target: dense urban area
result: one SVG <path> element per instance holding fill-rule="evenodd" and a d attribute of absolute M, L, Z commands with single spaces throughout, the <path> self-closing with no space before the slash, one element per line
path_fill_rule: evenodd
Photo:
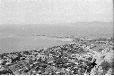
<path fill-rule="evenodd" d="M 75 39 L 72 43 L 66 44 L 65 45 L 55 46 L 38 50 L 23 51 L 17 52 L 13 52 L 0 54 L 0 74 L 3 75 L 113 75 L 114 73 L 114 57 L 113 59 L 114 51 L 114 44 L 112 40 L 110 39 L 84 39 Z"/>

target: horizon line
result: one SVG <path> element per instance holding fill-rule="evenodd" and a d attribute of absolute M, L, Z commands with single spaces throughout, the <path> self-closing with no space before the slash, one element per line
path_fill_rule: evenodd
<path fill-rule="evenodd" d="M 108 21 L 110 22 L 102 21 L 95 21 L 87 22 L 89 21 L 86 22 L 82 21 L 84 22 L 79 21 L 81 22 L 76 22 L 68 23 L 70 22 L 66 23 L 68 22 L 64 23 L 35 23 L 31 24 L 23 23 L 24 24 L 19 23 L 9 24 L 0 24 L 1 25 L 49 25 L 56 24 L 54 25 L 59 24 L 70 24 L 83 23 L 114 23 L 114 21 Z"/>

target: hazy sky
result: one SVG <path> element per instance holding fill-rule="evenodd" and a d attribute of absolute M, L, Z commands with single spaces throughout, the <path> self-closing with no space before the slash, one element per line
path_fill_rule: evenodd
<path fill-rule="evenodd" d="M 94 21 L 98 21 L 111 22 L 113 18 L 112 14 L 113 10 L 112 0 L 0 0 L 0 24 L 40 24 L 57 23 L 70 23 L 81 22 Z"/>

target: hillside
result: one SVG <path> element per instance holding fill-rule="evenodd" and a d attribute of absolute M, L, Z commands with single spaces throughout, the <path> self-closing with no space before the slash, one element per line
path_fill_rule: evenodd
<path fill-rule="evenodd" d="M 39 74 L 44 75 L 107 75 L 105 74 L 110 75 L 114 74 L 114 57 L 113 59 L 114 51 L 114 47 L 113 49 L 114 43 L 111 42 L 113 41 L 92 41 L 79 41 L 79 43 L 65 44 L 66 45 L 55 46 L 47 48 L 46 48 L 39 50 L 33 50 L 29 51 L 17 52 L 6 53 L 0 54 L 0 74 L 3 75 L 3 74 L 6 75 L 35 75 Z M 98 46 L 95 45 L 99 43 L 100 44 L 102 44 L 98 47 Z M 105 45 L 105 47 L 103 48 L 101 47 Z M 97 47 L 99 48 L 95 49 Z"/>

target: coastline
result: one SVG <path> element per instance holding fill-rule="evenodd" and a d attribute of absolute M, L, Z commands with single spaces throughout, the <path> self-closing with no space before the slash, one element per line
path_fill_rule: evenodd
<path fill-rule="evenodd" d="M 23 50 L 21 51 L 25 50 L 40 49 L 46 47 L 50 47 L 64 44 L 72 42 L 72 39 L 68 38 L 60 38 L 45 36 L 40 36 L 36 37 L 38 36 L 32 36 L 28 37 L 22 36 L 23 37 L 19 36 L 16 36 L 14 35 L 10 37 L 8 36 L 7 38 L 7 36 L 4 38 L 0 38 L 0 49 L 1 53 L 10 52 L 11 50 L 11 52 L 15 51 L 19 52 L 17 51 Z"/>
<path fill-rule="evenodd" d="M 42 38 L 49 38 L 53 40 L 54 38 L 54 40 L 65 41 L 73 41 L 73 38 L 69 37 L 57 36 L 53 36 L 41 35 L 35 35 Z"/>

